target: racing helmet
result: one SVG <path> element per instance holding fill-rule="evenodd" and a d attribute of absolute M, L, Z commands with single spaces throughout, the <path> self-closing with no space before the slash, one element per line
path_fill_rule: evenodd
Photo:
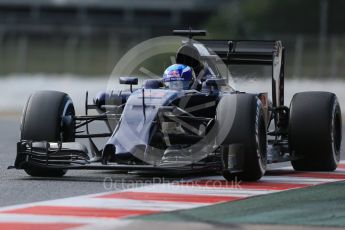
<path fill-rule="evenodd" d="M 195 79 L 195 75 L 193 69 L 190 67 L 186 65 L 180 64 L 176 64 L 169 66 L 164 72 L 163 79 L 163 83 L 167 88 L 177 90 L 185 90 L 190 89 L 190 88 L 193 83 Z"/>

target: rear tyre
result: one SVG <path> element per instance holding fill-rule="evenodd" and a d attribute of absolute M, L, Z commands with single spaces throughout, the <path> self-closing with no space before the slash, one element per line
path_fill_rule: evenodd
<path fill-rule="evenodd" d="M 290 151 L 295 159 L 290 162 L 295 170 L 306 171 L 332 171 L 336 169 L 340 159 L 340 153 L 342 134 L 341 110 L 336 95 L 328 92 L 305 92 L 295 94 L 291 102 L 290 108 L 289 131 L 289 139 Z"/>
<path fill-rule="evenodd" d="M 55 91 L 38 91 L 30 96 L 24 109 L 21 124 L 21 140 L 41 141 L 56 142 L 60 141 L 67 142 L 74 142 L 75 138 L 74 131 L 74 125 L 72 117 L 76 114 L 74 108 L 72 101 L 68 95 L 64 93 Z M 36 167 L 28 167 L 24 169 L 26 173 L 32 176 L 47 177 L 62 177 L 68 170 L 56 169 L 48 169 Z"/>
<path fill-rule="evenodd" d="M 260 179 L 265 174 L 267 159 L 267 135 L 263 109 L 261 102 L 255 95 L 247 94 L 239 94 L 235 95 L 224 96 L 218 104 L 216 121 L 218 125 L 222 126 L 227 123 L 228 116 L 235 107 L 236 109 L 232 126 L 220 135 L 226 138 L 221 143 L 221 152 L 223 169 L 222 172 L 224 178 L 230 181 L 234 180 L 255 181 Z M 233 172 L 230 167 L 231 161 L 229 154 L 232 146 L 239 146 L 239 152 L 238 156 L 243 158 L 240 161 L 241 167 L 241 171 L 237 172 Z M 236 100 L 236 104 L 234 104 L 234 100 Z"/>

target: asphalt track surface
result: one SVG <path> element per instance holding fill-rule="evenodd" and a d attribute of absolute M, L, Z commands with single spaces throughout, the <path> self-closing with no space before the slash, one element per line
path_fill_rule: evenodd
<path fill-rule="evenodd" d="M 182 177 L 175 177 L 164 178 L 157 175 L 150 175 L 144 176 L 123 174 L 119 174 L 107 171 L 70 171 L 65 177 L 57 179 L 55 178 L 33 178 L 26 175 L 25 172 L 16 170 L 7 170 L 7 166 L 12 165 L 15 157 L 15 144 L 19 137 L 19 117 L 2 117 L 0 120 L 0 154 L 1 158 L 0 165 L 0 173 L 1 177 L 0 182 L 0 207 L 4 206 L 29 203 L 33 202 L 64 198 L 95 193 L 101 193 L 108 192 L 115 193 L 122 190 L 137 187 L 130 191 L 135 192 L 139 189 L 142 193 L 145 189 L 141 190 L 140 186 L 150 184 L 159 191 L 160 183 L 180 180 Z M 82 202 L 79 200 L 84 198 L 74 198 L 69 201 L 65 199 L 59 201 L 60 205 L 65 202 L 75 203 Z M 199 176 L 196 175 L 184 176 L 184 180 L 193 180 Z M 206 226 L 191 225 L 189 229 L 198 228 L 202 229 Z M 191 193 L 193 197 L 186 197 L 195 203 L 195 194 Z M 130 196 L 131 194 L 125 194 L 120 195 L 116 194 L 111 196 L 119 197 L 120 196 Z M 56 202 L 49 203 L 49 200 L 47 204 L 56 205 Z M 173 196 L 168 199 L 177 199 Z M 284 190 L 285 188 L 279 187 L 280 190 Z M 117 183 L 109 183 L 110 180 Z M 159 207 L 162 208 L 172 208 L 170 207 Z M 157 197 L 149 199 L 159 199 Z M 158 228 L 160 223 L 156 223 Z M 288 186 L 286 189 L 291 189 Z M 341 154 L 344 156 L 344 152 Z M 133 204 L 136 205 L 135 201 Z"/>
<path fill-rule="evenodd" d="M 135 186 L 139 186 L 147 184 L 172 181 L 179 178 L 170 177 L 166 178 L 154 175 L 143 176 L 133 175 L 129 175 L 125 173 L 116 173 L 109 171 L 76 171 L 70 170 L 63 178 L 35 178 L 28 176 L 23 170 L 8 170 L 7 167 L 14 164 L 16 149 L 16 143 L 19 139 L 20 135 L 19 129 L 20 125 L 20 118 L 17 116 L 10 116 L 6 117 L 0 117 L 0 207 L 5 206 L 46 200 L 81 195 L 126 189 Z"/>

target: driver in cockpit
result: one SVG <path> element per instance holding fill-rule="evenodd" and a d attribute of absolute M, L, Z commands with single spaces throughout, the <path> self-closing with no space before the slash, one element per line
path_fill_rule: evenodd
<path fill-rule="evenodd" d="M 182 64 L 175 64 L 170 66 L 164 71 L 163 78 L 163 83 L 165 87 L 170 89 L 177 90 L 187 90 L 191 89 L 192 86 L 195 81 L 195 74 L 192 68 L 186 65 Z"/>

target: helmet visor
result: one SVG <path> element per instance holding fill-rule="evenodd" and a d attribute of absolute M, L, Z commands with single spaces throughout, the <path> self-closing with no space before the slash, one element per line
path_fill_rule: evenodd
<path fill-rule="evenodd" d="M 165 82 L 166 87 L 173 90 L 188 90 L 189 88 L 190 82 L 188 81 L 172 81 L 168 82 Z"/>

